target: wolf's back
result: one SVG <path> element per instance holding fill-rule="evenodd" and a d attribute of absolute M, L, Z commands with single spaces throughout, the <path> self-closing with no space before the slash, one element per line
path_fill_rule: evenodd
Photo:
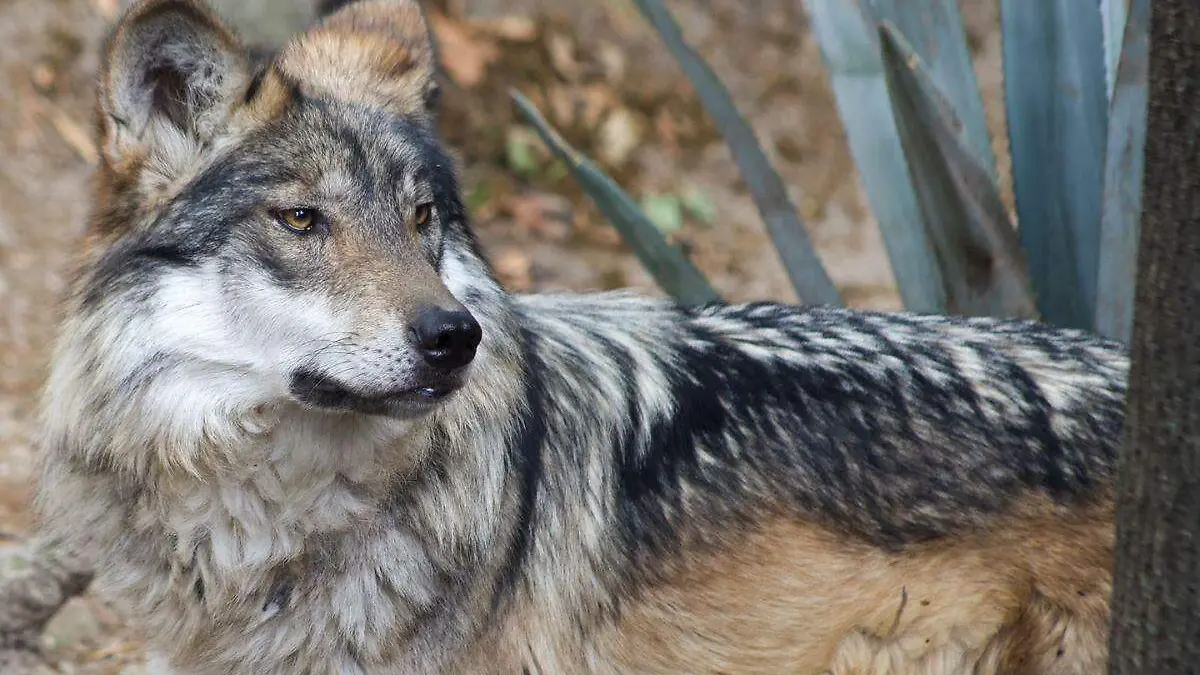
<path fill-rule="evenodd" d="M 884 547 L 894 548 L 971 529 L 1027 498 L 1044 498 L 1061 505 L 1092 501 L 1108 495 L 1122 427 L 1127 359 L 1120 345 L 1085 334 L 1028 322 L 859 312 L 830 308 L 798 308 L 767 303 L 685 310 L 654 302 L 536 300 L 531 333 L 537 346 L 535 364 L 547 391 L 542 406 L 564 421 L 558 428 L 578 428 L 624 429 L 587 440 L 611 445 L 619 503 L 632 523 L 669 523 L 683 510 L 708 510 L 716 514 L 761 508 L 763 499 L 799 510 Z"/>

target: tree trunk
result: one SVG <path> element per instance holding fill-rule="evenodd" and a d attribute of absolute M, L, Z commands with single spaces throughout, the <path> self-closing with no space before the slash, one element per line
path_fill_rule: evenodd
<path fill-rule="evenodd" d="M 1126 439 L 1118 478 L 1117 533 L 1110 668 L 1112 675 L 1196 673 L 1200 667 L 1200 4 L 1192 0 L 1155 0 L 1152 8 L 1149 106 L 1143 204 Z"/>

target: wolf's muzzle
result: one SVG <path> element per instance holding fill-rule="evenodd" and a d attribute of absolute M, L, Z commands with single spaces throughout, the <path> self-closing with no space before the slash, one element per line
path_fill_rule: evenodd
<path fill-rule="evenodd" d="M 474 317 L 465 310 L 447 310 L 435 307 L 423 310 L 419 315 L 412 329 L 415 345 L 427 365 L 436 369 L 449 371 L 464 367 L 473 360 L 482 338 L 482 329 Z"/>

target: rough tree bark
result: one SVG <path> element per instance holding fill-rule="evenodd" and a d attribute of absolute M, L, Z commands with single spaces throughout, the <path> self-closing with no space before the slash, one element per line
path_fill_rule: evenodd
<path fill-rule="evenodd" d="M 1150 88 L 1142 221 L 1139 255 L 1129 412 L 1118 486 L 1117 533 L 1110 668 L 1112 675 L 1195 673 L 1200 666 L 1200 4 L 1192 0 L 1154 0 L 1151 24 Z"/>

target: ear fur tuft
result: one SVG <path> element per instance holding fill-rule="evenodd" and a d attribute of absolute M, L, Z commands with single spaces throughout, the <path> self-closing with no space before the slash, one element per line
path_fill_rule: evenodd
<path fill-rule="evenodd" d="M 211 138 L 218 127 L 225 121 L 249 79 L 248 55 L 235 36 L 205 4 L 192 0 L 143 0 L 127 10 L 109 39 L 102 68 L 99 101 L 104 154 L 115 165 L 127 157 L 147 154 L 166 143 L 178 143 L 179 136 L 202 144 Z"/>
<path fill-rule="evenodd" d="M 284 49 L 278 61 L 281 71 L 312 94 L 384 107 L 400 115 L 424 119 L 435 113 L 430 105 L 436 101 L 435 60 L 431 36 L 422 9 L 415 0 L 359 0 L 345 5 L 328 16 L 312 29 L 291 41 Z"/>

